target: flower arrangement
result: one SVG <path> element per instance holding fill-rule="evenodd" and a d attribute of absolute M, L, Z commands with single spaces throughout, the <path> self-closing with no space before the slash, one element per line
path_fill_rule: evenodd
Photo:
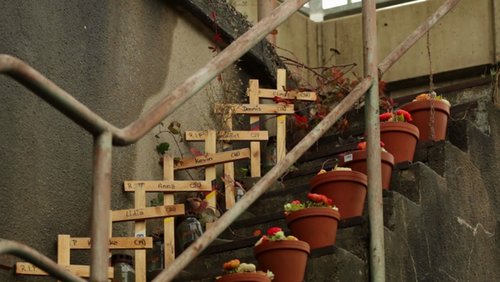
<path fill-rule="evenodd" d="M 256 242 L 255 246 L 257 246 L 263 243 L 267 242 L 280 241 L 285 240 L 298 241 L 298 238 L 294 236 L 290 235 L 286 236 L 285 235 L 283 231 L 280 227 L 272 227 L 267 230 L 266 235 L 264 235 Z"/>
<path fill-rule="evenodd" d="M 273 272 L 272 272 L 268 270 L 267 272 L 261 271 L 257 271 L 255 265 L 250 263 L 241 263 L 239 259 L 233 259 L 223 264 L 223 268 L 228 274 L 239 273 L 255 273 L 260 274 L 264 276 L 266 276 L 271 280 L 273 280 L 274 276 Z"/>
<path fill-rule="evenodd" d="M 394 112 L 390 111 L 379 115 L 379 118 L 381 122 L 410 122 L 412 121 L 412 117 L 410 113 L 404 110 L 400 109 L 399 109 Z"/>
<path fill-rule="evenodd" d="M 367 143 L 365 142 L 367 141 L 362 141 L 357 144 L 357 150 L 362 150 L 360 151 L 366 150 Z M 385 145 L 385 143 L 381 141 L 380 142 L 380 146 L 382 151 L 386 151 L 384 147 Z"/>
<path fill-rule="evenodd" d="M 430 92 L 432 93 L 424 93 L 417 95 L 413 101 L 417 101 L 432 100 L 438 100 L 442 101 L 449 106 L 451 106 L 449 101 L 441 96 L 436 94 L 435 92 Z"/>
<path fill-rule="evenodd" d="M 330 171 L 352 171 L 352 169 L 348 167 L 344 167 L 338 166 L 337 165 Z M 316 174 L 318 175 L 322 174 L 327 172 L 328 171 L 323 168 Z"/>
<path fill-rule="evenodd" d="M 284 206 L 285 216 L 293 212 L 308 208 L 317 207 L 331 208 L 338 211 L 338 208 L 334 205 L 332 200 L 323 194 L 309 193 L 308 192 L 307 197 L 309 201 L 302 202 L 298 200 L 294 200 L 290 203 L 286 203 Z"/>

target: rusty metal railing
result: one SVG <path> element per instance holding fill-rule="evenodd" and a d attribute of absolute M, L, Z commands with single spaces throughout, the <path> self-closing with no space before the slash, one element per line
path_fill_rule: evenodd
<path fill-rule="evenodd" d="M 127 126 L 121 129 L 111 124 L 82 104 L 65 91 L 24 62 L 9 55 L 0 55 L 0 73 L 11 77 L 29 89 L 90 133 L 94 135 L 93 194 L 92 221 L 91 281 L 107 281 L 106 271 L 108 255 L 109 213 L 111 194 L 111 160 L 112 146 L 124 146 L 134 143 L 148 133 L 152 128 L 200 90 L 218 74 L 238 59 L 308 1 L 304 0 L 288 0 L 240 37 L 174 90 L 170 95 L 163 93 L 164 98 L 142 116 Z M 174 277 L 225 229 L 310 147 L 370 88 L 372 89 L 367 97 L 369 101 L 373 101 L 377 79 L 371 68 L 368 74 L 354 90 L 338 105 L 298 144 L 270 171 L 231 209 L 220 218 L 215 225 L 178 257 L 173 264 L 160 273 L 154 281 L 169 281 Z M 24 245 L 9 240 L 0 240 L 0 254 L 12 254 L 29 261 L 55 277 L 64 281 L 83 281 L 40 253 Z M 396 61 L 445 14 L 461 0 L 447 0 L 438 10 L 419 27 L 378 66 L 378 75 L 381 76 Z M 376 36 L 373 32 L 376 16 L 374 10 L 375 0 L 365 0 L 363 12 L 365 19 L 364 43 L 371 42 L 364 64 L 377 65 L 375 53 L 376 47 Z M 377 134 L 369 134 L 368 139 L 368 161 L 371 169 L 380 165 L 372 151 L 380 149 Z M 367 128 L 378 128 L 377 109 L 371 104 L 372 109 L 367 112 Z M 371 265 L 373 273 L 384 273 L 377 269 L 384 268 L 382 247 L 381 252 L 371 256 L 371 260 L 376 259 L 380 262 Z M 369 212 L 381 216 L 381 196 L 369 197 L 373 207 Z M 369 190 L 380 190 L 370 186 L 380 182 L 380 176 L 373 173 L 369 177 Z M 378 223 L 373 232 L 378 233 L 378 242 L 384 236 L 379 234 L 383 224 Z M 382 281 L 386 278 L 379 275 L 372 275 L 373 280 Z"/>

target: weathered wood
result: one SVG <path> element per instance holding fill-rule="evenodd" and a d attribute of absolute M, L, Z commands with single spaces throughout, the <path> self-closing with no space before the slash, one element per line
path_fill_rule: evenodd
<path fill-rule="evenodd" d="M 57 249 L 57 263 L 60 265 L 70 265 L 70 236 L 68 235 L 60 234 L 59 236 L 58 234 Z M 90 250 L 90 246 L 89 244 L 89 248 Z"/>
<path fill-rule="evenodd" d="M 260 154 L 261 150 L 260 146 L 260 142 L 251 142 L 250 146 L 251 154 L 250 161 L 251 159 L 250 168 L 252 177 L 257 177 L 261 176 L 261 159 Z M 259 97 L 259 80 L 250 80 L 249 85 L 249 89 L 248 93 L 249 97 L 249 104 L 251 105 L 258 106 L 260 102 Z M 250 125 L 254 130 L 253 126 L 255 125 L 259 126 L 260 122 L 260 116 L 251 115 L 249 119 L 250 121 Z"/>
<path fill-rule="evenodd" d="M 233 114 L 263 115 L 270 114 L 294 114 L 294 105 L 290 104 L 275 104 L 277 105 L 269 104 L 261 104 L 257 105 L 247 104 L 215 104 L 215 113 L 223 113 L 227 111 L 231 112 Z"/>
<path fill-rule="evenodd" d="M 218 140 L 227 141 L 263 141 L 268 140 L 268 131 L 218 131 L 216 134 Z M 186 141 L 205 141 L 207 135 L 207 131 L 186 131 L 185 138 Z"/>
<path fill-rule="evenodd" d="M 207 130 L 207 137 L 205 141 L 205 153 L 210 154 L 215 154 L 217 150 L 216 146 L 217 146 L 216 130 Z M 217 176 L 216 173 L 216 168 L 214 164 L 210 166 L 205 166 L 205 180 L 211 181 L 215 180 Z M 209 203 L 207 204 L 214 209 L 216 209 L 216 191 L 215 190 L 210 193 L 215 194 L 213 197 L 207 198 L 206 196 L 205 200 Z M 192 160 L 196 163 L 201 160 L 203 162 L 203 158 L 199 159 L 195 158 Z M 174 167 L 176 170 L 177 168 L 175 165 Z"/>
<path fill-rule="evenodd" d="M 24 262 L 16 262 L 16 274 L 25 275 L 44 276 L 48 276 L 48 274 L 39 268 L 34 265 L 30 263 Z M 90 278 L 90 266 L 84 265 L 67 265 L 65 266 L 61 266 L 77 276 L 85 278 Z M 107 272 L 108 278 L 113 278 L 113 268 L 108 266 Z"/>
<path fill-rule="evenodd" d="M 164 267 L 170 265 L 175 259 L 175 217 L 168 217 L 163 220 L 164 230 Z M 163 164 L 163 176 L 164 180 L 174 180 L 174 161 L 172 157 L 165 154 Z M 165 193 L 163 199 L 164 200 L 163 205 L 174 205 L 175 201 L 174 195 Z M 209 192 L 211 189 L 211 182 L 209 182 Z"/>
<path fill-rule="evenodd" d="M 286 151 L 286 115 L 279 115 L 277 118 L 277 129 L 276 133 L 277 147 L 277 162 L 278 162 L 285 158 L 287 152 Z M 286 69 L 278 69 L 277 80 L 277 89 L 286 89 Z"/>
<path fill-rule="evenodd" d="M 211 181 L 176 181 L 172 180 L 154 181 L 139 181 L 124 181 L 124 191 L 129 192 L 135 191 L 135 187 L 141 186 L 147 192 L 161 192 L 165 193 L 180 192 L 190 192 L 207 191 L 211 191 L 212 187 Z"/>
<path fill-rule="evenodd" d="M 135 209 L 112 211 L 111 216 L 113 222 L 120 221 L 124 221 L 137 220 L 134 225 L 135 233 L 135 237 L 143 238 L 146 237 L 146 223 L 145 219 L 158 217 L 164 215 L 163 213 L 166 212 L 166 209 L 152 208 L 146 208 L 146 193 L 144 187 L 138 186 L 134 193 L 134 205 Z M 135 281 L 146 281 L 146 250 L 134 250 L 134 259 Z M 168 212 L 172 211 L 169 207 Z"/>
<path fill-rule="evenodd" d="M 122 249 L 120 250 L 143 249 L 151 249 L 153 244 L 152 237 L 146 237 L 142 238 L 136 237 L 113 237 L 109 239 L 109 245 L 111 250 L 117 250 Z M 69 243 L 69 249 L 76 249 L 85 250 L 90 249 L 91 243 L 91 238 L 87 237 L 71 237 Z M 60 262 L 57 263 L 61 264 Z"/>
<path fill-rule="evenodd" d="M 311 101 L 316 101 L 317 97 L 317 95 L 315 92 L 307 91 L 289 90 L 287 91 L 279 89 L 264 89 L 262 88 L 258 90 L 258 95 L 260 98 L 264 98 L 273 99 L 277 97 L 284 99 L 296 100 Z"/>
<path fill-rule="evenodd" d="M 235 150 L 224 152 L 217 153 L 213 154 L 205 154 L 205 155 L 192 158 L 186 158 L 181 160 L 175 164 L 175 170 L 193 168 L 206 166 L 210 166 L 222 163 L 234 161 L 244 159 L 250 157 L 250 151 L 247 147 L 243 149 Z"/>
<path fill-rule="evenodd" d="M 138 208 L 119 210 L 115 210 L 111 212 L 112 220 L 113 222 L 132 221 L 136 221 L 136 225 L 139 220 L 144 220 L 148 219 L 182 215 L 184 214 L 184 204 L 175 204 L 177 205 L 162 206 L 142 208 Z M 145 229 L 140 228 L 136 228 L 136 237 L 145 237 Z"/>

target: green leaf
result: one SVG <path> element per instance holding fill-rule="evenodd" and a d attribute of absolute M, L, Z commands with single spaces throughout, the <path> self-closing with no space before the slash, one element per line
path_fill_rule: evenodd
<path fill-rule="evenodd" d="M 158 144 L 156 147 L 156 151 L 160 154 L 162 155 L 169 150 L 169 148 L 170 144 L 166 142 L 165 142 Z"/>

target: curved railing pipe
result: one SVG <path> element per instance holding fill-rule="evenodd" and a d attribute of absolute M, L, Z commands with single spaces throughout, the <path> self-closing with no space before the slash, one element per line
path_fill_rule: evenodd
<path fill-rule="evenodd" d="M 18 257 L 31 262 L 47 273 L 56 278 L 62 281 L 75 282 L 84 282 L 87 281 L 64 269 L 64 267 L 59 265 L 48 258 L 34 249 L 27 246 L 14 241 L 0 239 L 0 255 L 7 254 L 14 255 Z"/>

